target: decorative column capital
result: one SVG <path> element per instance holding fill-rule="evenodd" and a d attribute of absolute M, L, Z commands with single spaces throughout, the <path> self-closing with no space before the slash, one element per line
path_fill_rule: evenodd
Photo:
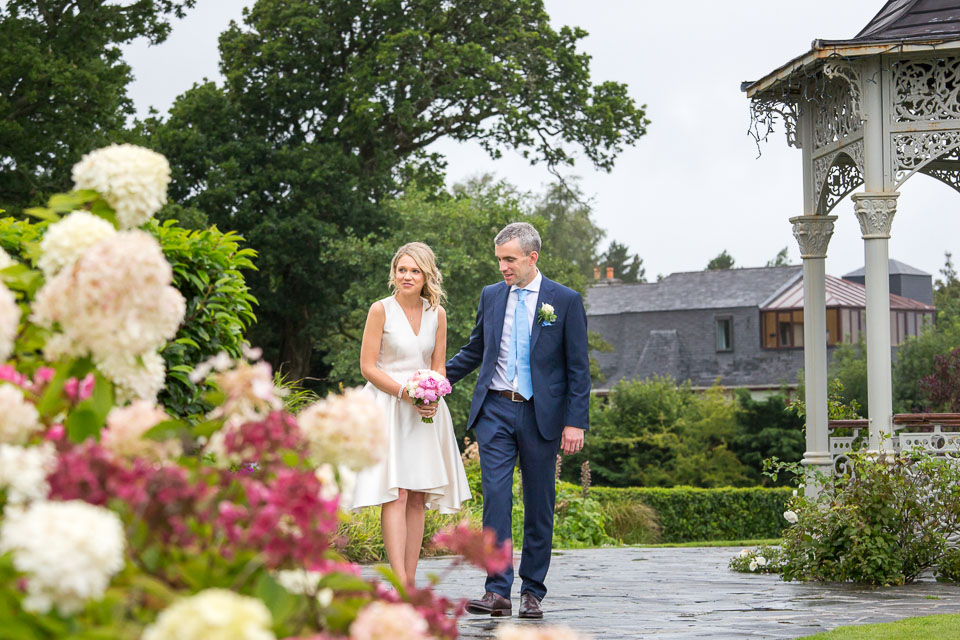
<path fill-rule="evenodd" d="M 864 239 L 889 239 L 892 222 L 897 206 L 897 199 L 900 194 L 896 192 L 863 192 L 853 194 L 852 198 L 854 202 L 855 212 L 858 218 Z"/>
<path fill-rule="evenodd" d="M 805 259 L 814 258 L 825 258 L 828 244 L 834 231 L 834 223 L 838 217 L 834 215 L 807 215 L 789 218 L 793 226 L 793 233 L 799 243 L 801 258 Z"/>

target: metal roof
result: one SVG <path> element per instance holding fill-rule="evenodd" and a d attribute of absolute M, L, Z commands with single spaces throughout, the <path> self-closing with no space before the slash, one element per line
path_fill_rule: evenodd
<path fill-rule="evenodd" d="M 889 259 L 888 263 L 889 275 L 913 275 L 930 277 L 930 274 L 916 268 L 894 259 Z M 843 276 L 844 278 L 851 277 L 860 277 L 865 276 L 865 267 L 861 267 Z"/>
<path fill-rule="evenodd" d="M 826 275 L 825 287 L 826 291 L 826 307 L 865 308 L 866 304 L 865 286 L 858 283 L 848 281 L 830 275 Z M 763 311 L 774 310 L 803 309 L 803 283 L 802 278 L 798 278 L 792 285 L 761 307 Z M 890 310 L 935 311 L 936 308 L 918 301 L 902 297 L 894 294 L 890 294 Z"/>

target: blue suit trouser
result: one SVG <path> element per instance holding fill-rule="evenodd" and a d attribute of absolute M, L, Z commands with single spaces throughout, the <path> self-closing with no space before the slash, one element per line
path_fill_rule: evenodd
<path fill-rule="evenodd" d="M 483 526 L 495 530 L 499 543 L 512 538 L 513 471 L 518 457 L 522 478 L 524 513 L 524 533 L 519 574 L 522 580 L 521 593 L 531 593 L 541 600 L 547 592 L 544 582 L 550 564 L 554 521 L 556 457 L 561 439 L 545 440 L 538 431 L 533 402 L 519 403 L 493 393 L 488 393 L 475 424 L 475 433 L 479 448 L 482 477 L 483 507 Z M 514 577 L 512 564 L 505 572 L 487 576 L 486 590 L 509 598 Z"/>

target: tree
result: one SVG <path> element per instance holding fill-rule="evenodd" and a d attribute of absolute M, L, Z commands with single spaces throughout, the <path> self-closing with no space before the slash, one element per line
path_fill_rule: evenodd
<path fill-rule="evenodd" d="M 244 26 L 232 24 L 220 38 L 221 66 L 226 83 L 198 85 L 179 98 L 166 121 L 153 120 L 147 124 L 153 140 L 173 161 L 175 200 L 206 212 L 219 227 L 238 230 L 259 253 L 259 274 L 249 282 L 261 305 L 253 339 L 294 378 L 325 375 L 326 353 L 312 354 L 314 346 L 338 326 L 349 309 L 343 297 L 357 267 L 350 243 L 391 236 L 394 222 L 382 204 L 413 182 L 429 192 L 441 186 L 445 159 L 427 148 L 439 138 L 477 141 L 496 157 L 505 149 L 517 149 L 533 162 L 544 162 L 553 172 L 571 165 L 577 149 L 597 167 L 609 171 L 618 153 L 645 133 L 648 121 L 619 82 L 590 83 L 589 56 L 577 51 L 577 42 L 587 34 L 579 28 L 553 29 L 540 0 L 384 0 L 376 2 L 341 2 L 333 0 L 259 0 L 245 15 Z"/>
<path fill-rule="evenodd" d="M 956 348 L 944 355 L 940 353 L 934 357 L 933 372 L 920 380 L 921 391 L 928 400 L 933 410 L 940 410 L 948 412 L 960 412 L 960 348 Z"/>
<path fill-rule="evenodd" d="M 783 462 L 799 462 L 805 450 L 804 422 L 789 408 L 785 395 L 776 394 L 762 400 L 754 400 L 746 389 L 736 390 L 738 432 L 730 444 L 730 448 L 736 455 L 738 459 L 750 468 L 749 475 L 756 484 L 769 484 L 771 479 L 762 473 L 764 460 L 774 457 Z M 780 477 L 778 484 L 786 485 L 792 480 L 787 477 Z"/>
<path fill-rule="evenodd" d="M 947 320 L 952 321 L 960 318 L 960 281 L 957 276 L 956 270 L 952 262 L 952 252 L 945 252 L 945 266 L 939 270 L 944 279 L 936 279 L 934 289 L 934 305 L 938 308 L 940 322 Z"/>
<path fill-rule="evenodd" d="M 791 265 L 788 254 L 788 247 L 785 247 L 779 251 L 774 258 L 766 263 L 765 267 L 774 267 L 787 266 Z M 731 260 L 731 267 L 732 265 L 732 258 Z"/>
<path fill-rule="evenodd" d="M 129 66 L 123 62 L 119 46 L 142 36 L 155 45 L 168 37 L 171 16 L 183 17 L 185 8 L 194 6 L 196 0 L 174 0 L 111 2 L 104 0 L 11 0 L 0 4 L 0 208 L 15 210 L 36 204 L 50 193 L 70 190 L 70 169 L 83 154 L 121 138 L 127 117 L 133 114 L 133 105 L 125 90 L 132 78 Z"/>
<path fill-rule="evenodd" d="M 629 255 L 629 248 L 613 239 L 606 252 L 601 257 L 601 264 L 607 267 L 614 267 L 614 277 L 628 283 L 646 282 L 645 269 L 642 265 L 643 261 L 638 254 Z"/>
<path fill-rule="evenodd" d="M 551 184 L 543 195 L 536 202 L 533 213 L 547 222 L 545 234 L 542 238 L 544 252 L 564 259 L 577 267 L 584 278 L 589 280 L 593 278 L 593 270 L 598 260 L 598 244 L 606 233 L 593 222 L 591 208 L 583 202 L 583 195 L 576 184 L 568 184 L 557 183 Z"/>
<path fill-rule="evenodd" d="M 733 268 L 735 261 L 727 252 L 725 249 L 719 255 L 709 261 L 706 268 L 708 270 L 725 270 Z"/>

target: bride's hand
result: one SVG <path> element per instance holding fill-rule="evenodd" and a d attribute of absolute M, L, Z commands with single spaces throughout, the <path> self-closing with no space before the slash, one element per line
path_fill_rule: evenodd
<path fill-rule="evenodd" d="M 427 418 L 432 418 L 436 415 L 437 411 L 438 403 L 433 403 L 429 405 L 414 405 L 414 407 L 422 417 Z"/>

